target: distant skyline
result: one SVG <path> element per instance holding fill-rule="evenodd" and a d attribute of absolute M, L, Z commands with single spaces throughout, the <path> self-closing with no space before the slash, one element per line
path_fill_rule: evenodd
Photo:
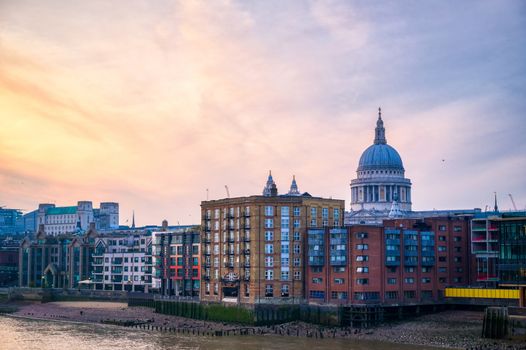
<path fill-rule="evenodd" d="M 413 210 L 451 209 L 493 206 L 493 192 L 498 192 L 500 209 L 513 208 L 508 193 L 512 194 L 519 209 L 526 209 L 526 3 L 522 1 L 405 1 L 372 3 L 360 1 L 158 1 L 134 0 L 124 2 L 36 0 L 0 1 L 0 206 L 34 210 L 39 203 L 49 202 L 61 206 L 74 205 L 79 200 L 120 202 L 120 223 L 131 223 L 133 209 L 137 225 L 158 224 L 166 218 L 171 225 L 199 223 L 201 200 L 224 198 L 227 184 L 232 197 L 261 194 L 270 168 L 280 193 L 287 192 L 294 174 L 300 190 L 316 196 L 344 199 L 349 210 L 350 180 L 355 178 L 360 155 L 373 141 L 378 106 L 382 108 L 387 140 L 401 155 L 407 176 L 412 182 Z"/>

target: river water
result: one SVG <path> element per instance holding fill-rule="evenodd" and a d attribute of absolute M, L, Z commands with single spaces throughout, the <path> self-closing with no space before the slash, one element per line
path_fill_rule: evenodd
<path fill-rule="evenodd" d="M 83 324 L 51 321 L 33 320 L 0 316 L 0 350 L 53 350 L 58 349 L 62 350 L 89 349 L 101 350 L 110 349 L 194 349 L 213 350 L 217 349 L 238 350 L 262 350 L 266 349 L 287 350 L 291 349 L 310 350 L 402 350 L 433 349 L 437 348 L 375 342 L 338 339 L 320 339 L 268 336 L 247 336 L 213 337 L 192 336 L 124 328 L 116 326 L 92 324 Z"/>

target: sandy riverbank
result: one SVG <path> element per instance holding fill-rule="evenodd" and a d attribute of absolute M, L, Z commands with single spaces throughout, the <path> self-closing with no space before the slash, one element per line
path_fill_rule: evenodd
<path fill-rule="evenodd" d="M 401 322 L 391 323 L 365 330 L 346 328 L 330 328 L 299 322 L 293 322 L 272 327 L 249 327 L 252 333 L 264 335 L 271 334 L 290 336 L 355 339 L 370 340 L 461 349 L 526 349 L 526 342 L 518 340 L 492 341 L 480 338 L 482 323 L 483 313 L 470 311 L 448 311 L 424 316 Z M 100 323 L 107 320 L 132 321 L 148 321 L 150 326 L 160 327 L 175 330 L 185 330 L 189 332 L 210 333 L 215 331 L 238 330 L 246 327 L 240 325 L 202 321 L 167 315 L 157 314 L 151 308 L 141 307 L 128 307 L 126 303 L 106 302 L 52 302 L 43 304 L 37 303 L 27 303 L 17 304 L 18 310 L 13 314 L 17 316 L 45 319 L 89 323 Z"/>

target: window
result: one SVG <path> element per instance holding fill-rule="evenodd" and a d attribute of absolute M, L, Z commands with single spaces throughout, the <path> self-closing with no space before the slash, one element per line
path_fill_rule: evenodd
<path fill-rule="evenodd" d="M 439 225 L 439 231 L 446 231 L 446 226 L 444 225 Z"/>
<path fill-rule="evenodd" d="M 356 279 L 356 284 L 361 285 L 368 285 L 368 279 L 366 278 L 358 278 L 360 279 Z"/>
<path fill-rule="evenodd" d="M 447 268 L 445 267 L 439 267 L 438 270 L 439 273 L 447 273 Z"/>
<path fill-rule="evenodd" d="M 462 262 L 462 257 L 458 256 L 456 256 L 455 258 L 454 256 L 454 261 L 455 263 L 459 263 Z"/>
<path fill-rule="evenodd" d="M 366 232 L 360 232 L 356 234 L 356 238 L 359 239 L 364 239 L 368 238 L 368 233 Z"/>
<path fill-rule="evenodd" d="M 441 241 L 445 242 L 446 240 L 446 236 L 441 235 L 440 237 L 439 235 L 439 241 Z"/>
<path fill-rule="evenodd" d="M 354 295 L 354 299 L 357 300 L 377 300 L 380 298 L 379 293 L 380 292 L 355 292 Z"/>
<path fill-rule="evenodd" d="M 311 207 L 311 217 L 314 217 L 314 219 L 317 215 L 317 208 L 315 207 Z"/>
<path fill-rule="evenodd" d="M 329 209 L 324 207 L 323 209 L 322 207 L 322 218 L 324 219 L 328 219 L 328 217 Z"/>
<path fill-rule="evenodd" d="M 446 246 L 438 246 L 438 251 L 441 252 L 446 252 L 447 248 Z"/>
<path fill-rule="evenodd" d="M 423 290 L 421 293 L 421 297 L 424 299 L 432 299 L 433 297 L 433 292 L 430 290 Z"/>
<path fill-rule="evenodd" d="M 289 246 L 288 242 L 284 242 L 284 240 L 281 245 L 281 253 L 284 254 L 288 254 L 289 252 Z"/>
<path fill-rule="evenodd" d="M 265 218 L 265 228 L 272 228 L 274 227 L 273 223 L 273 219 L 271 219 L 267 218 L 266 220 Z"/>
<path fill-rule="evenodd" d="M 444 256 L 439 256 L 439 262 L 446 262 L 446 257 Z"/>
<path fill-rule="evenodd" d="M 462 251 L 462 247 L 454 247 L 455 254 L 456 253 L 461 253 Z"/>
<path fill-rule="evenodd" d="M 265 270 L 265 280 L 273 280 L 273 270 Z"/>
<path fill-rule="evenodd" d="M 296 231 L 295 231 L 293 235 L 294 242 L 295 241 L 299 241 L 300 239 L 300 233 Z"/>
<path fill-rule="evenodd" d="M 456 232 L 462 232 L 462 227 L 460 226 L 454 226 L 454 227 L 453 231 Z"/>
<path fill-rule="evenodd" d="M 462 278 L 460 277 L 454 277 L 453 279 L 453 283 L 462 283 Z"/>
<path fill-rule="evenodd" d="M 356 257 L 356 261 L 360 262 L 363 261 L 368 261 L 369 259 L 368 260 L 368 255 L 357 255 Z"/>
<path fill-rule="evenodd" d="M 294 254 L 300 254 L 301 248 L 300 250 L 300 246 L 299 244 L 295 244 L 294 247 Z"/>
<path fill-rule="evenodd" d="M 294 216 L 300 216 L 300 207 L 295 207 L 294 206 L 293 211 Z"/>
<path fill-rule="evenodd" d="M 414 282 L 414 278 L 412 277 L 408 277 L 404 278 L 404 283 L 409 284 L 413 284 Z"/>
<path fill-rule="evenodd" d="M 271 285 L 266 285 L 265 288 L 265 297 L 273 297 L 273 286 Z"/>
<path fill-rule="evenodd" d="M 290 220 L 289 217 L 282 217 L 281 220 L 281 228 L 283 229 L 287 229 L 289 228 L 289 224 Z"/>
<path fill-rule="evenodd" d="M 281 214 L 282 218 L 283 216 L 287 216 L 288 218 L 289 214 L 289 207 L 287 206 L 283 206 L 285 207 L 281 207 Z"/>
<path fill-rule="evenodd" d="M 268 241 L 273 241 L 274 237 L 273 236 L 273 231 L 265 231 L 265 240 Z"/>
<path fill-rule="evenodd" d="M 386 245 L 386 250 L 389 251 L 397 251 L 399 250 L 399 246 L 397 245 Z"/>
<path fill-rule="evenodd" d="M 461 267 L 457 267 L 456 270 L 457 273 L 462 273 L 463 272 L 463 268 Z"/>
<path fill-rule="evenodd" d="M 272 206 L 265 206 L 265 216 L 273 216 L 274 214 L 274 207 Z"/>
<path fill-rule="evenodd" d="M 295 267 L 299 267 L 301 266 L 301 262 L 300 258 L 294 258 L 293 261 L 293 266 Z"/>
<path fill-rule="evenodd" d="M 357 267 L 356 270 L 357 273 L 368 273 L 369 271 L 368 267 L 366 266 L 362 266 L 364 267 Z"/>
<path fill-rule="evenodd" d="M 284 266 L 285 267 L 289 265 L 289 258 L 287 257 L 281 257 L 281 266 Z"/>
<path fill-rule="evenodd" d="M 336 266 L 334 267 L 333 268 L 333 272 L 338 273 L 344 273 L 345 271 L 345 266 Z"/>
<path fill-rule="evenodd" d="M 439 283 L 443 284 L 446 283 L 446 278 L 442 277 L 439 278 Z"/>
<path fill-rule="evenodd" d="M 414 291 L 404 291 L 404 298 L 408 299 L 412 299 L 416 298 L 416 292 Z"/>
<path fill-rule="evenodd" d="M 427 273 L 431 272 L 431 267 L 423 267 L 421 268 L 422 272 L 423 273 Z"/>
<path fill-rule="evenodd" d="M 282 281 L 286 281 L 289 280 L 289 271 L 281 271 L 281 279 Z"/>
<path fill-rule="evenodd" d="M 268 254 L 272 254 L 274 253 L 274 249 L 272 248 L 274 248 L 273 244 L 265 244 L 265 253 Z"/>
<path fill-rule="evenodd" d="M 462 237 L 458 236 L 455 236 L 454 238 L 454 242 L 461 242 L 462 241 Z"/>
<path fill-rule="evenodd" d="M 357 244 L 356 247 L 357 250 L 368 250 L 368 244 Z"/>
<path fill-rule="evenodd" d="M 342 278 L 335 278 L 334 281 L 335 284 L 340 285 L 344 284 L 345 282 L 346 281 Z"/>
<path fill-rule="evenodd" d="M 431 283 L 431 279 L 427 277 L 423 277 L 421 280 L 422 283 L 425 284 Z"/>
<path fill-rule="evenodd" d="M 319 299 L 324 299 L 325 295 L 326 294 L 322 291 L 312 291 L 311 289 L 309 296 L 310 294 L 310 298 Z"/>
<path fill-rule="evenodd" d="M 288 297 L 289 295 L 289 285 L 285 284 L 284 283 L 281 287 L 281 296 L 284 297 Z"/>
<path fill-rule="evenodd" d="M 311 227 L 315 227 L 317 226 L 317 222 L 316 219 L 311 219 L 310 224 Z"/>
<path fill-rule="evenodd" d="M 287 230 L 282 230 L 281 235 L 281 240 L 284 241 L 288 241 L 289 239 L 289 231 Z"/>
<path fill-rule="evenodd" d="M 389 284 L 393 285 L 397 283 L 397 279 L 395 278 L 388 278 L 387 280 L 387 284 Z"/>
<path fill-rule="evenodd" d="M 395 267 L 388 267 L 388 269 L 387 269 L 389 273 L 395 273 L 397 272 L 397 268 Z"/>
<path fill-rule="evenodd" d="M 297 280 L 301 280 L 301 271 L 294 271 L 294 279 Z"/>
<path fill-rule="evenodd" d="M 273 267 L 274 265 L 274 260 L 272 256 L 266 256 L 265 259 L 265 267 Z"/>
<path fill-rule="evenodd" d="M 331 299 L 337 299 L 344 300 L 348 298 L 348 293 L 346 292 L 340 292 L 332 291 L 331 294 Z"/>
<path fill-rule="evenodd" d="M 312 283 L 315 284 L 321 284 L 323 280 L 323 279 L 319 277 L 316 277 L 312 278 Z"/>
<path fill-rule="evenodd" d="M 398 299 L 398 292 L 396 291 L 388 291 L 386 292 L 385 293 L 385 299 L 395 300 Z"/>

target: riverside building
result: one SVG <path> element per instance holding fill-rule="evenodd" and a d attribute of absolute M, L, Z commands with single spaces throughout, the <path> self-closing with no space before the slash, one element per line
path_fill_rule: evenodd
<path fill-rule="evenodd" d="M 475 258 L 475 266 L 474 283 L 488 287 L 494 287 L 498 286 L 511 287 L 526 286 L 526 212 L 499 212 L 495 205 L 495 212 L 479 213 L 473 218 L 471 228 L 471 252 Z"/>
<path fill-rule="evenodd" d="M 150 231 L 138 230 L 136 231 L 116 232 L 100 235 L 95 238 L 92 264 L 93 264 L 92 274 L 90 283 L 93 289 L 102 290 L 140 292 L 148 292 L 151 287 L 152 279 L 152 240 Z"/>
<path fill-rule="evenodd" d="M 470 216 L 450 216 L 429 218 L 384 220 L 383 225 L 355 225 L 342 228 L 308 229 L 308 250 L 309 254 L 306 281 L 307 290 L 306 295 L 309 302 L 336 304 L 379 304 L 386 305 L 431 304 L 443 298 L 445 287 L 469 285 L 470 278 L 469 229 Z"/>
<path fill-rule="evenodd" d="M 19 286 L 24 287 L 57 288 L 78 288 L 80 282 L 89 280 L 92 272 L 92 255 L 94 251 L 94 244 L 97 233 L 93 222 L 86 233 L 81 236 L 70 234 L 64 234 L 50 235 L 45 232 L 44 225 L 40 225 L 35 241 L 25 238 L 21 243 L 19 251 Z"/>
<path fill-rule="evenodd" d="M 307 228 L 312 227 L 339 227 L 343 224 L 344 201 L 314 197 L 307 193 L 301 194 L 294 178 L 287 194 L 279 195 L 273 178 L 270 173 L 262 195 L 205 201 L 201 202 L 202 224 L 202 265 L 201 300 L 245 303 L 248 304 L 274 302 L 298 302 L 304 299 L 305 291 L 304 285 L 306 269 L 305 263 L 307 254 Z"/>
<path fill-rule="evenodd" d="M 198 297 L 200 288 L 201 270 L 200 237 L 199 226 L 193 226 L 169 228 L 167 221 L 163 221 L 162 229 L 152 232 L 152 247 L 153 265 L 152 288 L 156 291 L 163 295 L 172 296 L 179 296 Z"/>

